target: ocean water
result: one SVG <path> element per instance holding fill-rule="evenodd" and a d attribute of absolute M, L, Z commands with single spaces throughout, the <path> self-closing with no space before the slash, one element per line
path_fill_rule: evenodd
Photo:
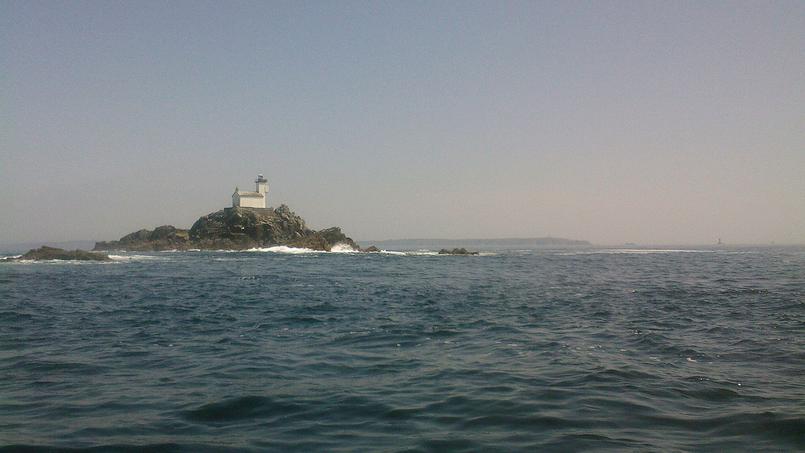
<path fill-rule="evenodd" d="M 80 449 L 107 451 L 146 448 L 173 451 L 805 451 L 805 248 L 660 249 L 498 250 L 479 256 L 435 256 L 429 252 L 360 254 L 317 253 L 277 248 L 246 252 L 119 253 L 114 263 L 0 263 L 0 446 L 7 450 Z"/>

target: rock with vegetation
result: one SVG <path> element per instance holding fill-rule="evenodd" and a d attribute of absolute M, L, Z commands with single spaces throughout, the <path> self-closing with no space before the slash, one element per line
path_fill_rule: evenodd
<path fill-rule="evenodd" d="M 461 248 L 453 248 L 452 250 L 444 249 L 439 250 L 438 254 L 443 255 L 477 255 L 480 253 L 476 251 L 469 251 L 463 247 Z"/>
<path fill-rule="evenodd" d="M 286 205 L 282 205 L 277 208 L 246 208 L 236 207 L 228 208 L 200 217 L 189 230 L 178 229 L 172 226 L 163 226 L 153 230 L 141 230 L 125 236 L 118 241 L 100 242 L 96 243 L 95 250 L 179 250 L 196 249 L 219 250 L 237 250 L 282 245 L 328 251 L 338 244 L 343 244 L 359 251 L 358 245 L 337 227 L 316 231 L 307 228 L 304 219 L 297 215 Z"/>
<path fill-rule="evenodd" d="M 38 249 L 32 249 L 20 257 L 10 258 L 6 258 L 7 261 L 28 261 L 32 260 L 36 261 L 47 260 L 68 260 L 91 261 L 112 261 L 108 255 L 78 249 L 70 251 L 59 248 L 44 246 Z"/>

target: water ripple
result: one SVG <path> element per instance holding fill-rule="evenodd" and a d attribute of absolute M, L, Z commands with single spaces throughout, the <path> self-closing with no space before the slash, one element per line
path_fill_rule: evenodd
<path fill-rule="evenodd" d="M 0 451 L 578 451 L 805 450 L 805 302 L 805 254 L 798 249 L 753 249 L 699 253 L 676 251 L 504 251 L 471 259 L 445 259 L 424 254 L 308 254 L 204 252 L 124 255 L 113 265 L 85 266 L 25 264 L 0 267 Z"/>

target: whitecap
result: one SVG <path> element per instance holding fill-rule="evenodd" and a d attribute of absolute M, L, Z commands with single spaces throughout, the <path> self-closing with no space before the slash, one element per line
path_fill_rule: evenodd
<path fill-rule="evenodd" d="M 296 254 L 322 253 L 319 251 L 307 248 L 302 248 L 290 247 L 282 245 L 280 246 L 275 246 L 264 248 L 255 248 L 244 250 L 247 252 L 269 252 L 273 253 Z"/>
<path fill-rule="evenodd" d="M 109 258 L 115 261 L 136 261 L 159 260 L 163 260 L 167 258 L 161 257 L 146 255 L 121 255 L 109 254 Z"/>
<path fill-rule="evenodd" d="M 425 249 L 419 249 L 421 250 L 406 252 L 407 255 L 418 256 L 434 256 L 439 255 L 438 252 L 433 251 Z"/>
<path fill-rule="evenodd" d="M 114 264 L 107 261 L 81 260 L 63 260 L 53 259 L 51 260 L 15 260 L 10 262 L 15 264 L 30 265 L 82 265 L 105 264 Z"/>
<path fill-rule="evenodd" d="M 335 253 L 355 253 L 360 251 L 356 250 L 348 244 L 344 243 L 337 243 L 331 248 L 330 252 Z"/>

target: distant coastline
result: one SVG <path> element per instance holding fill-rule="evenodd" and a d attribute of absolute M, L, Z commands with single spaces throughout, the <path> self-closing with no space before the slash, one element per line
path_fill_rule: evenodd
<path fill-rule="evenodd" d="M 477 249 L 513 249 L 552 248 L 581 248 L 594 246 L 590 241 L 553 237 L 536 237 L 532 238 L 501 238 L 481 239 L 477 238 L 457 239 L 423 238 L 362 241 L 373 244 L 380 248 L 399 247 L 419 249 L 431 249 L 463 247 Z"/>

